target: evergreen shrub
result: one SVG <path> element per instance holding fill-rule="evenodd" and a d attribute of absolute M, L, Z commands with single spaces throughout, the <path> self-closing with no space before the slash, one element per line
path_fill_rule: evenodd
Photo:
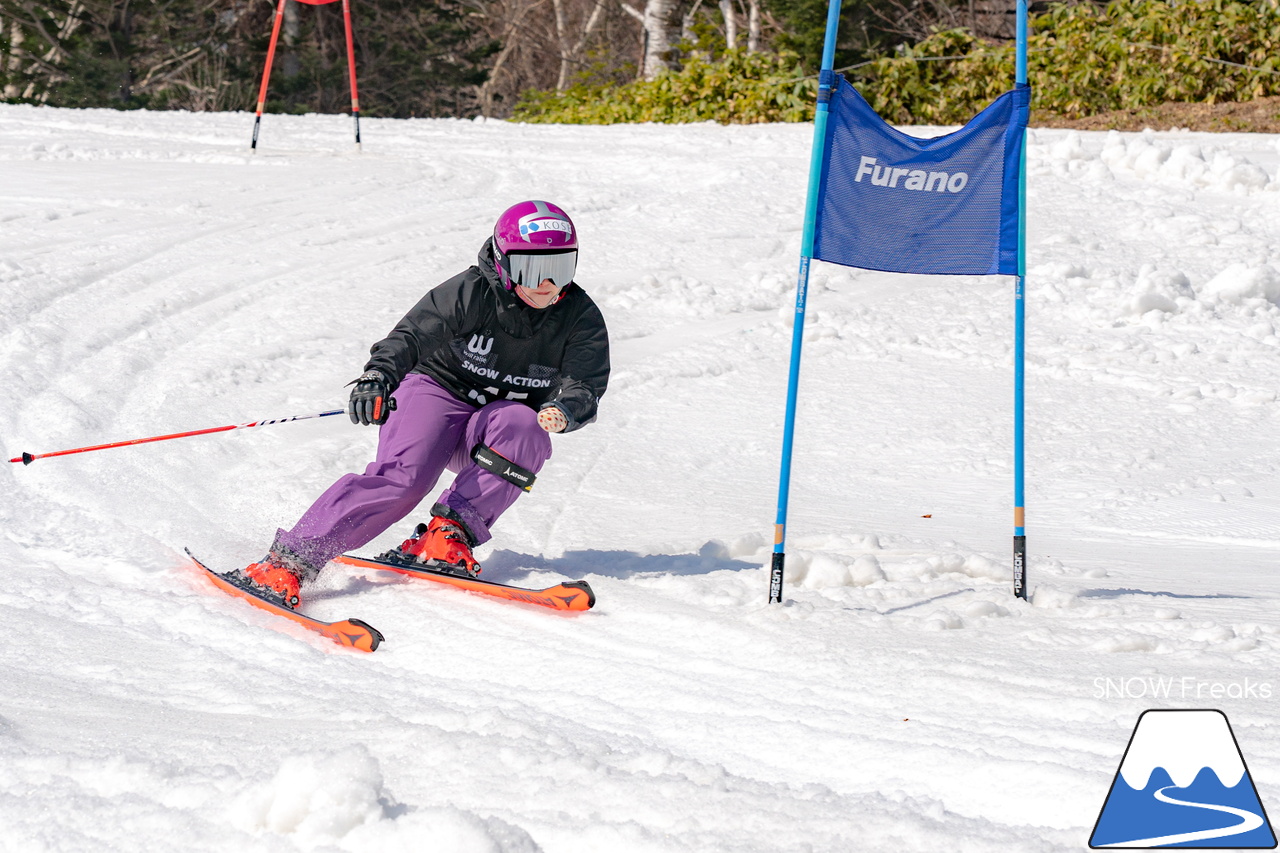
<path fill-rule="evenodd" d="M 1071 118 L 1173 102 L 1245 101 L 1280 93 L 1280 0 L 1182 0 L 1114 0 L 1107 4 L 1059 4 L 1032 20 L 1028 46 L 1028 77 L 1033 89 L 1033 109 Z M 623 85 L 579 86 L 560 92 L 528 92 L 516 107 L 514 119 L 532 122 L 588 123 L 717 121 L 723 123 L 810 121 L 817 81 L 796 68 L 794 56 L 728 51 L 718 62 L 695 55 L 679 71 Z M 942 31 L 847 72 L 851 80 L 881 116 L 897 124 L 962 124 L 1012 84 L 1015 67 L 1014 43 L 985 43 L 964 29 Z"/>
<path fill-rule="evenodd" d="M 794 55 L 758 53 L 730 50 L 717 62 L 700 55 L 691 56 L 680 70 L 663 74 L 651 81 L 637 81 L 626 84 L 578 85 L 562 91 L 527 92 L 516 106 L 512 118 L 519 121 L 586 124 L 602 124 L 642 122 L 681 123 L 712 121 L 730 124 L 803 121 L 811 118 L 817 85 L 816 79 L 805 76 Z"/>

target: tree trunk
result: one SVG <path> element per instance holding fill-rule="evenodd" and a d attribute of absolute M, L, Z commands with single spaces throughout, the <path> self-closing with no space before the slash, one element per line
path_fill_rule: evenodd
<path fill-rule="evenodd" d="M 111 39 L 116 57 L 126 61 L 119 74 L 119 96 L 121 101 L 127 103 L 133 98 L 133 70 L 128 61 L 132 59 L 133 49 L 133 12 L 126 0 L 121 9 L 117 18 L 118 26 L 116 32 L 118 36 Z"/>
<path fill-rule="evenodd" d="M 485 80 L 478 88 L 477 96 L 482 116 L 489 117 L 493 115 L 495 91 L 498 87 L 504 67 L 512 54 L 520 44 L 515 35 L 523 24 L 525 15 L 529 10 L 529 5 L 523 0 L 516 0 L 502 9 L 502 18 L 506 21 L 499 40 L 502 45 Z"/>
<path fill-rule="evenodd" d="M 719 0 L 719 6 L 724 23 L 726 44 L 727 49 L 732 50 L 737 47 L 737 18 L 733 6 L 733 0 Z"/>
<path fill-rule="evenodd" d="M 487 118 L 493 114 L 494 100 L 494 89 L 498 76 L 515 46 L 515 41 L 508 41 L 500 51 L 486 80 L 479 88 L 478 94 L 481 110 L 481 114 Z"/>
<path fill-rule="evenodd" d="M 567 27 L 565 17 L 563 0 L 552 0 L 557 44 L 560 61 L 556 87 L 557 91 L 562 91 L 566 86 L 568 74 L 568 68 L 570 60 Z"/>
<path fill-rule="evenodd" d="M 300 32 L 299 4 L 294 0 L 287 0 L 284 9 L 281 39 L 285 49 L 282 56 L 282 72 L 286 78 L 294 78 L 300 73 L 302 62 L 295 49 L 298 43 Z"/>
<path fill-rule="evenodd" d="M 11 80 L 20 67 L 22 52 L 21 46 L 25 38 L 25 32 L 15 19 L 10 26 L 10 50 L 6 70 Z M 5 85 L 3 94 L 6 99 L 18 97 L 20 90 L 17 84 L 10 82 Z"/>
<path fill-rule="evenodd" d="M 583 25 L 577 41 L 571 44 L 563 4 L 564 0 L 553 0 L 558 44 L 560 55 L 560 67 L 556 87 L 557 91 L 563 91 L 567 87 L 571 64 L 580 60 L 581 54 L 601 18 L 604 7 L 604 0 L 596 0 L 591 13 Z"/>
<path fill-rule="evenodd" d="M 642 13 L 622 0 L 623 9 L 641 21 L 643 32 L 643 55 L 641 76 L 648 81 L 675 66 L 673 53 L 678 39 L 680 22 L 676 14 L 678 0 L 647 0 Z"/>
<path fill-rule="evenodd" d="M 760 4 L 759 0 L 748 0 L 748 25 L 747 48 L 748 53 L 755 53 L 759 51 L 762 33 L 762 20 Z"/>

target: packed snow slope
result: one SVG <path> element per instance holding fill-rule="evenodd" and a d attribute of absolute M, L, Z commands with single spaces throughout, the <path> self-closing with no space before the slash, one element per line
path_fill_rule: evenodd
<path fill-rule="evenodd" d="M 809 297 L 783 606 L 765 603 L 810 126 L 557 127 L 448 120 L 367 120 L 358 154 L 345 117 L 265 117 L 258 155 L 248 152 L 249 115 L 79 111 L 0 106 L 0 444 L 6 457 L 339 408 L 368 350 L 428 288 L 470 264 L 500 209 L 526 197 L 553 199 L 573 213 L 583 238 L 579 281 L 601 305 L 613 336 L 614 376 L 597 424 L 555 439 L 555 457 L 479 554 L 491 579 L 538 585 L 584 577 L 599 595 L 595 610 L 570 617 L 387 575 L 330 569 L 304 596 L 304 609 L 325 619 L 364 618 L 388 638 L 374 655 L 345 650 L 219 593 L 182 556 L 183 545 L 222 569 L 255 560 L 332 480 L 370 460 L 377 432 L 336 417 L 39 461 L 0 469 L 0 849 L 7 851 L 742 851 L 1055 851 L 1084 849 L 1139 714 L 1148 707 L 1220 708 L 1228 715 L 1264 804 L 1280 814 L 1280 584 L 1280 140 L 1264 135 L 1032 133 L 1029 152 L 1027 493 L 1030 601 L 1011 597 L 1013 281 L 1003 278 L 920 278 L 818 266 Z M 426 508 L 367 547 L 371 554 L 402 539 Z"/>

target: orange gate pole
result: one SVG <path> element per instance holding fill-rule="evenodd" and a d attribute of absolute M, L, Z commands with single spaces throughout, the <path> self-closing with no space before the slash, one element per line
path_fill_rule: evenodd
<path fill-rule="evenodd" d="M 251 143 L 251 149 L 255 154 L 258 140 L 260 124 L 265 102 L 274 55 L 283 19 L 286 0 L 279 0 L 260 88 L 257 103 L 256 114 Z"/>
<path fill-rule="evenodd" d="M 351 93 L 351 106 L 354 123 L 355 143 L 357 151 L 362 151 L 359 124 L 359 103 L 352 27 L 349 0 L 342 0 L 344 18 Z"/>

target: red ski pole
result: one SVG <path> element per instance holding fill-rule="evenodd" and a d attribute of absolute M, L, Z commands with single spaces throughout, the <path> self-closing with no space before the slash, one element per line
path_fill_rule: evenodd
<path fill-rule="evenodd" d="M 20 456 L 7 460 L 11 463 L 22 462 L 25 466 L 38 459 L 69 455 L 106 449 L 228 431 L 316 418 L 326 417 L 345 413 L 345 408 L 314 414 L 310 414 L 231 425 L 111 443 L 38 454 L 23 452 Z"/>

